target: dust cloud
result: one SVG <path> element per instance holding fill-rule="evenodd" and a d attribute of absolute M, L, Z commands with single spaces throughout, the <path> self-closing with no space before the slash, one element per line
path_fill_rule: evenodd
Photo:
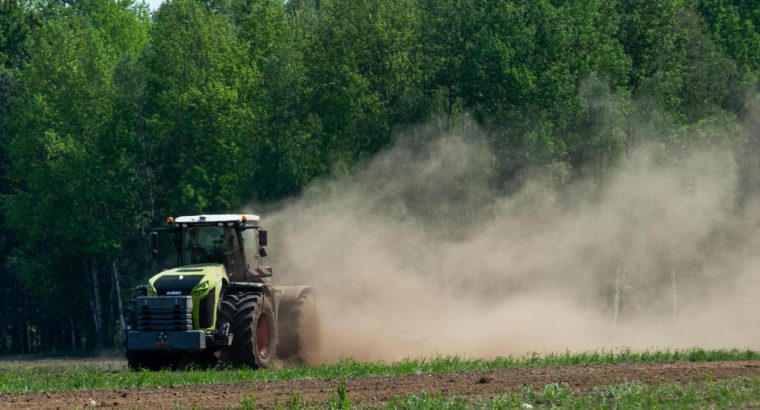
<path fill-rule="evenodd" d="M 493 154 L 475 130 L 431 138 L 408 135 L 363 166 L 357 174 L 315 183 L 301 197 L 273 210 L 261 212 L 270 234 L 269 263 L 274 266 L 277 283 L 304 283 L 316 286 L 323 333 L 324 360 L 348 357 L 365 360 L 454 355 L 483 358 L 551 351 L 629 348 L 760 348 L 760 328 L 757 324 L 760 282 L 760 206 L 737 207 L 738 166 L 733 152 L 723 149 L 695 149 L 664 162 L 653 147 L 639 147 L 601 180 L 587 180 L 559 187 L 547 178 L 533 177 L 518 191 L 508 195 L 495 194 L 499 181 L 493 170 Z"/>

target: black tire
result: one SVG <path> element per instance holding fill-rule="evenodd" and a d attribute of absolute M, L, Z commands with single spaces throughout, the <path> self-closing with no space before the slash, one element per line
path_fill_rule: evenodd
<path fill-rule="evenodd" d="M 280 337 L 277 349 L 278 357 L 292 364 L 313 364 L 318 363 L 321 349 L 320 324 L 316 307 L 316 299 L 312 292 L 306 291 L 300 295 L 297 299 L 281 302 L 278 314 Z"/>
<path fill-rule="evenodd" d="M 129 369 L 133 370 L 148 369 L 146 370 L 156 371 L 164 369 L 176 370 L 179 364 L 179 358 L 171 354 L 163 352 L 128 351 L 126 353 Z"/>
<path fill-rule="evenodd" d="M 220 364 L 220 356 L 221 354 L 219 350 L 212 349 L 208 349 L 192 354 L 184 354 L 179 362 L 178 369 L 183 370 L 204 370 L 218 368 Z"/>
<path fill-rule="evenodd" d="M 220 316 L 222 323 L 229 323 L 230 331 L 233 336 L 232 345 L 222 351 L 222 363 L 237 366 L 249 366 L 253 368 L 265 368 L 270 367 L 274 356 L 277 337 L 277 327 L 270 298 L 260 293 L 235 293 L 225 295 L 221 303 Z"/>
<path fill-rule="evenodd" d="M 131 351 L 127 351 L 126 356 L 128 363 L 128 368 L 131 370 L 138 370 L 143 367 L 143 364 L 145 360 L 144 354 L 141 352 Z"/>

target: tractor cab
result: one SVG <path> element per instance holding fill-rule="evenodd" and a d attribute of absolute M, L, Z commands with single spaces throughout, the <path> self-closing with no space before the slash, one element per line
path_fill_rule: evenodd
<path fill-rule="evenodd" d="M 261 230 L 259 226 L 259 217 L 251 214 L 228 214 L 226 215 L 210 215 L 184 216 L 174 219 L 170 217 L 166 220 L 170 227 L 160 230 L 173 232 L 173 242 L 176 252 L 176 262 L 171 264 L 180 267 L 203 264 L 220 264 L 224 266 L 225 270 L 231 281 L 244 281 L 251 278 L 256 279 L 256 275 L 248 274 L 262 266 L 262 257 L 266 255 L 266 231 Z M 158 257 L 158 231 L 153 236 L 152 246 L 154 256 Z M 246 246 L 258 246 L 257 252 L 252 255 L 246 255 Z"/>

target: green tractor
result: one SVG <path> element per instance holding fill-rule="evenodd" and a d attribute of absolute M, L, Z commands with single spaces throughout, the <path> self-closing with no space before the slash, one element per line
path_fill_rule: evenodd
<path fill-rule="evenodd" d="M 271 285 L 272 269 L 262 263 L 266 256 L 267 232 L 259 226 L 259 216 L 248 214 L 236 215 L 205 215 L 168 218 L 168 227 L 154 230 L 150 235 L 154 261 L 169 260 L 173 268 L 164 270 L 149 279 L 147 285 L 139 288 L 142 294 L 130 302 L 129 318 L 126 336 L 126 354 L 129 367 L 133 369 L 144 368 L 154 370 L 167 367 L 174 368 L 190 363 L 205 366 L 226 365 L 265 368 L 271 366 L 275 358 L 291 363 L 306 363 L 316 360 L 319 348 L 319 333 L 314 290 L 308 285 L 276 286 Z M 161 258 L 159 254 L 160 233 L 170 238 L 177 255 Z"/>

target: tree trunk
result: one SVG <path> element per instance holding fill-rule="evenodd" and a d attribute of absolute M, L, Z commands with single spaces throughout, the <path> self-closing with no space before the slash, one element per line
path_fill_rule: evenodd
<path fill-rule="evenodd" d="M 27 313 L 26 298 L 23 293 L 19 292 L 20 298 L 17 312 L 16 327 L 14 346 L 14 352 L 19 354 L 26 353 L 26 328 L 28 324 Z"/>
<path fill-rule="evenodd" d="M 625 274 L 625 268 L 619 268 L 617 273 L 614 292 L 613 299 L 613 336 L 616 337 L 617 333 L 618 321 L 618 317 L 620 312 L 621 296 L 623 284 L 623 278 Z"/>
<path fill-rule="evenodd" d="M 672 303 L 673 313 L 672 311 L 673 316 L 672 320 L 673 322 L 673 326 L 676 326 L 678 322 L 678 292 L 677 273 L 675 269 L 671 270 L 672 288 Z"/>
<path fill-rule="evenodd" d="M 76 343 L 75 328 L 73 319 L 70 313 L 68 317 L 69 319 L 70 328 L 71 334 L 71 348 L 72 352 L 76 350 Z"/>
<path fill-rule="evenodd" d="M 112 264 L 113 279 L 115 287 L 117 300 L 117 308 L 119 317 L 121 333 L 122 340 L 125 340 L 125 335 L 126 327 L 123 310 L 123 306 L 121 296 L 119 277 L 119 272 L 117 266 L 117 262 L 114 260 Z"/>
<path fill-rule="evenodd" d="M 96 344 L 96 348 L 100 350 L 103 346 L 102 341 L 102 327 L 103 323 L 101 299 L 97 269 L 97 262 L 92 257 L 89 268 L 91 274 L 93 297 L 93 312 L 95 328 Z"/>
<path fill-rule="evenodd" d="M 21 334 L 22 342 L 22 353 L 30 353 L 29 327 L 30 322 L 28 313 L 30 308 L 28 305 L 26 298 L 24 298 L 23 311 L 23 325 Z"/>
<path fill-rule="evenodd" d="M 111 285 L 109 288 L 108 300 L 107 304 L 108 308 L 108 314 L 106 324 L 106 346 L 109 347 L 113 345 L 114 337 L 114 329 L 116 320 L 114 313 L 114 299 L 115 285 L 111 279 Z"/>

